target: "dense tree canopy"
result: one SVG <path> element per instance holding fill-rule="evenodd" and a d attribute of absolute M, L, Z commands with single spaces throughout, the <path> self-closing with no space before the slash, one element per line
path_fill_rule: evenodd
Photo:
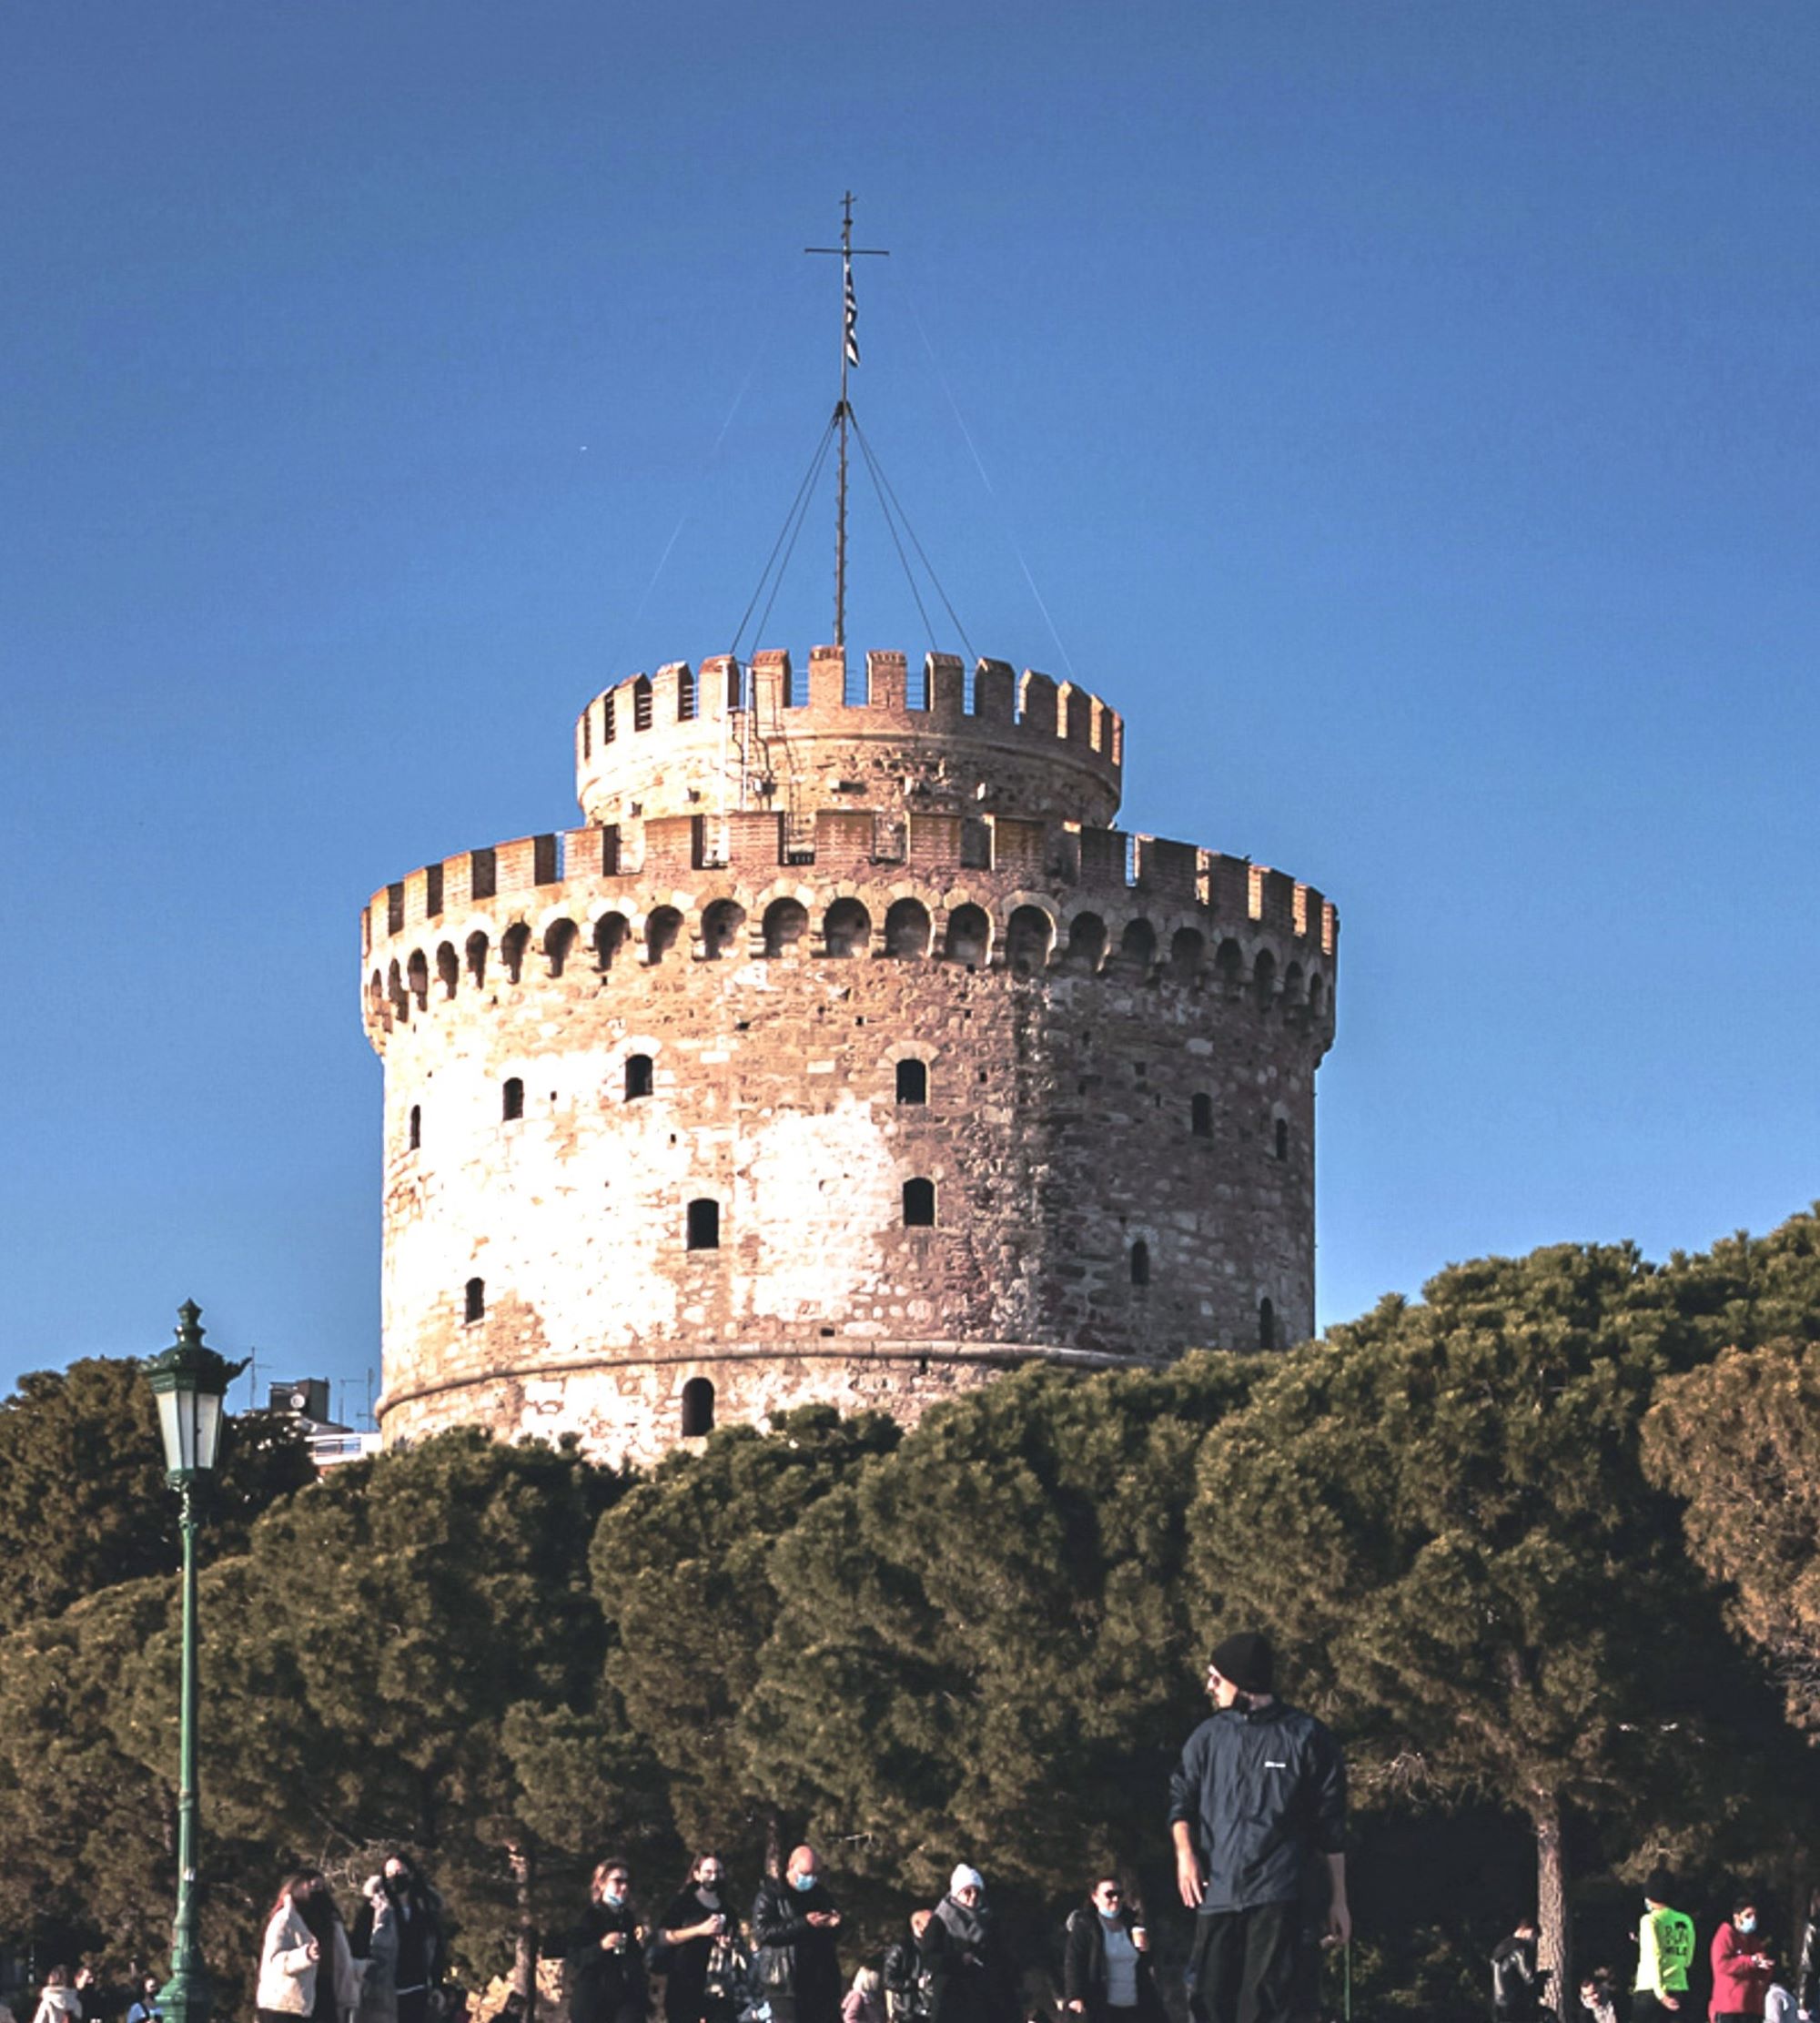
<path fill-rule="evenodd" d="M 1562 1972 L 1567 1958 L 1565 1837 L 1569 1807 L 1603 1812 L 1698 1810 L 1701 1765 L 1733 1748 L 1752 1682 L 1722 1634 L 1713 1600 L 1679 1551 L 1671 1513 L 1639 1466 L 1638 1427 L 1659 1380 L 1696 1361 L 1705 1343 L 1669 1280 L 1627 1248 L 1561 1247 L 1450 1269 L 1430 1283 L 1421 1306 L 1396 1300 L 1288 1358 L 1203 1447 L 1192 1545 L 1203 1624 L 1269 1623 L 1286 1644 L 1299 1689 L 1351 1734 L 1364 1775 L 1448 1795 L 1487 1795 L 1527 1817 L 1537 1837 L 1545 1952 Z M 1645 1837 L 1673 1823 L 1633 1816 L 1633 1831 Z"/>
<path fill-rule="evenodd" d="M 849 1847 L 851 1864 L 908 1889 L 939 1895 L 955 1860 L 976 1859 L 1004 1880 L 1051 1892 L 1080 1886 L 1087 1864 L 1161 1843 L 1161 1780 L 1196 1694 L 1181 1591 L 1186 1511 L 1197 1441 L 1245 1392 L 1258 1364 L 1237 1357 L 1202 1355 L 1164 1371 L 1076 1378 L 1051 1371 L 1027 1371 L 929 1416 L 896 1452 L 819 1503 L 780 1547 L 774 1566 L 783 1605 L 738 1727 L 757 1778 Z"/>
<path fill-rule="evenodd" d="M 156 1404 L 141 1365 L 132 1360 L 92 1358 L 76 1361 L 66 1371 L 28 1373 L 0 1404 L 0 1630 L 53 1614 L 71 1603 L 116 1583 L 174 1570 L 178 1561 L 177 1500 L 167 1488 Z M 212 1553 L 241 1552 L 251 1522 L 273 1503 L 315 1478 L 308 1454 L 290 1421 L 280 1415 L 253 1412 L 226 1421 L 217 1471 L 203 1491 Z"/>

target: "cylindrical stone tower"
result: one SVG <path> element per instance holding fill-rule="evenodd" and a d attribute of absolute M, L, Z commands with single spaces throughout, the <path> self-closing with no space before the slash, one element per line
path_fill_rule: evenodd
<path fill-rule="evenodd" d="M 1031 1358 L 1099 1368 L 1205 1346 L 1273 1348 L 1313 1330 L 1314 1077 L 1332 1036 L 1338 920 L 1320 893 L 1261 865 L 1117 829 L 1123 724 L 1105 703 L 1043 675 L 932 654 L 912 681 L 902 653 L 871 652 L 854 693 L 842 650 L 821 648 L 802 677 L 784 653 L 673 664 L 620 683 L 589 703 L 575 732 L 582 828 L 464 853 L 380 890 L 362 918 L 366 1025 L 385 1065 L 384 1433 L 393 1441 L 469 1421 L 507 1435 L 577 1433 L 596 1456 L 648 1460 L 714 1424 L 815 1400 L 916 1415 L 927 1403 Z"/>

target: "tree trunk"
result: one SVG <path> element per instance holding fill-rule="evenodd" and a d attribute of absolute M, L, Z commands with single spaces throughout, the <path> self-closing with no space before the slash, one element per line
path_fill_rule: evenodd
<path fill-rule="evenodd" d="M 1572 1977 L 1572 1940 L 1562 1808 L 1555 1793 L 1537 1793 L 1531 1815 L 1537 1843 L 1537 1904 L 1539 1932 L 1539 1965 L 1552 1975 L 1542 1998 L 1560 2018 L 1572 2015 L 1569 2003 L 1577 1998 L 1577 1988 Z"/>
<path fill-rule="evenodd" d="M 515 2009 L 522 2023 L 535 2023 L 538 2005 L 539 1942 L 533 1910 L 536 1858 L 528 1845 L 515 1843 L 508 1846 L 509 1860 L 515 1884 L 516 1918 L 512 1985 Z"/>
<path fill-rule="evenodd" d="M 765 1875 L 781 1878 L 784 1873 L 785 1855 L 783 1846 L 784 1831 L 781 1815 L 775 1806 L 768 1806 L 765 1815 L 766 1831 L 764 1869 Z"/>

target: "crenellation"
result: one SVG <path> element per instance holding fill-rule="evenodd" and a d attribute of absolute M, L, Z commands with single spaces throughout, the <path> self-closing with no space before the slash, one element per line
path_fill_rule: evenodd
<path fill-rule="evenodd" d="M 651 1460 L 680 1436 L 682 1384 L 709 1382 L 723 1419 L 815 1398 L 879 1401 L 904 1414 L 1030 1359 L 1096 1368 L 1164 1359 L 1192 1344 L 1257 1347 L 1266 1299 L 1275 1342 L 1312 1328 L 1314 1070 L 1332 1039 L 1338 915 L 1322 893 L 1269 867 L 1117 826 L 1123 720 L 1080 684 L 988 660 L 929 653 L 915 684 L 902 652 L 870 650 L 856 693 L 844 651 L 818 646 L 800 679 L 783 650 L 668 663 L 603 690 L 576 723 L 581 826 L 454 855 L 379 890 L 362 911 L 360 985 L 366 1028 L 386 1065 L 385 1394 L 379 1410 L 392 1441 L 471 1418 L 508 1433 L 571 1431 L 604 1458 Z M 712 1202 L 713 1247 L 692 1247 L 691 1202 Z M 508 1080 L 522 1083 L 522 1117 L 501 1114 Z"/>

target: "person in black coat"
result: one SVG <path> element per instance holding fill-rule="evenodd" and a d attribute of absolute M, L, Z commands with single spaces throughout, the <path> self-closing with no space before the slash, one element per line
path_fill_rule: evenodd
<path fill-rule="evenodd" d="M 767 1876 L 759 1886 L 751 1920 L 753 1994 L 770 2006 L 773 2023 L 840 2023 L 844 1988 L 836 1945 L 843 1917 L 825 1886 L 817 1855 L 806 1844 L 792 1851 L 783 1878 Z"/>
<path fill-rule="evenodd" d="M 1108 1876 L 1096 1880 L 1087 1903 L 1074 1909 L 1067 1922 L 1064 1953 L 1064 2001 L 1067 2010 L 1094 2023 L 1162 2023 L 1164 2012 L 1148 1961 L 1148 1936 L 1135 1910 L 1125 1903 L 1119 1880 Z"/>
<path fill-rule="evenodd" d="M 927 1980 L 928 2023 L 1022 2023 L 1018 1990 L 985 1897 L 985 1885 L 979 1872 L 963 1863 L 953 1871 L 950 1886 L 918 1940 Z"/>
<path fill-rule="evenodd" d="M 718 1853 L 699 1855 L 691 1870 L 689 1882 L 665 1910 L 659 1923 L 659 1939 L 666 1954 L 664 2007 L 667 2023 L 728 2023 L 736 2007 L 734 1998 L 723 1988 L 711 1997 L 708 1986 L 710 1959 L 717 1947 L 737 1943 L 738 1921 L 727 1909 L 724 1899 L 725 1867 Z"/>
<path fill-rule="evenodd" d="M 598 1865 L 592 1875 L 590 1907 L 567 1943 L 562 1981 L 572 2023 L 644 2023 L 648 2007 L 648 1988 L 641 1932 L 630 1902 L 630 1866 L 623 1858 L 611 1857 Z"/>
<path fill-rule="evenodd" d="M 398 1950 L 395 1977 L 399 2023 L 427 2023 L 430 1993 L 440 1986 L 446 1962 L 447 1946 L 442 1899 L 414 1863 L 405 1855 L 393 1851 L 382 1862 L 382 1884 L 392 1907 Z M 366 1931 L 370 1935 L 370 1908 L 362 1905 L 369 1921 Z"/>

